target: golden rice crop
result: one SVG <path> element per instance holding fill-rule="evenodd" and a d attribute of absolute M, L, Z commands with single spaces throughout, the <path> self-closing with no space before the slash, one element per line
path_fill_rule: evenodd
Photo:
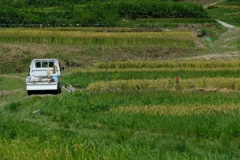
<path fill-rule="evenodd" d="M 190 48 L 195 46 L 193 39 L 193 34 L 190 32 L 181 31 L 159 32 L 105 32 L 87 31 L 89 32 L 83 31 L 68 31 L 41 29 L 29 29 L 17 28 L 15 29 L 0 29 L 0 41 L 8 43 L 26 43 L 51 44 L 72 45 L 89 46 L 108 47 L 115 46 L 113 47 L 120 46 L 135 46 L 160 47 L 164 48 L 169 47 L 175 47 Z"/>
<path fill-rule="evenodd" d="M 124 106 L 116 108 L 112 108 L 107 112 L 114 113 L 124 113 L 143 114 L 162 115 L 174 115 L 181 116 L 199 114 L 214 114 L 220 112 L 226 114 L 234 111 L 235 110 L 240 110 L 240 106 L 231 104 L 233 105 L 201 105 L 197 106 L 187 105 L 167 106 L 163 105 L 159 105 L 141 106 Z"/>
<path fill-rule="evenodd" d="M 131 72 L 148 72 L 153 71 L 158 72 L 163 71 L 172 72 L 170 71 L 175 71 L 177 70 L 176 66 L 175 68 L 167 68 L 163 67 L 161 68 L 125 68 L 127 69 L 122 68 L 114 69 L 112 68 L 108 69 L 108 71 L 109 73 L 114 72 L 124 73 Z M 191 67 L 193 68 L 185 67 L 179 67 L 178 70 L 180 72 L 185 72 L 190 71 L 188 72 L 195 71 L 204 71 L 208 72 L 221 71 L 227 71 L 240 72 L 240 67 L 230 68 L 231 67 L 214 68 L 197 68 Z M 73 73 L 97 73 L 106 72 L 106 69 L 102 69 L 104 68 L 100 69 L 88 69 L 90 70 L 76 69 L 71 72 Z"/>
<path fill-rule="evenodd" d="M 9 29 L 0 29 L 0 33 L 1 37 L 5 37 L 9 36 L 20 37 L 24 36 L 29 37 L 34 37 L 38 36 L 43 37 L 62 37 L 83 38 L 111 38 L 109 37 L 116 38 L 124 38 L 128 37 L 137 38 L 144 38 L 142 37 L 149 38 L 167 38 L 171 37 L 176 38 L 192 38 L 193 36 L 194 35 L 190 32 L 186 31 L 179 31 L 159 32 L 106 32 L 86 31 L 66 31 L 43 29 L 16 28 L 14 28 Z"/>
<path fill-rule="evenodd" d="M 144 60 L 140 61 L 118 61 L 108 62 L 108 68 L 120 69 L 135 68 L 176 68 L 178 65 L 178 68 L 240 68 L 240 61 L 235 60 L 223 61 L 209 61 L 200 60 L 188 61 L 190 60 L 183 61 L 185 60 L 179 61 L 170 61 L 150 60 L 142 61 Z M 96 67 L 100 69 L 106 67 L 106 63 L 104 62 L 98 62 L 97 64 L 96 62 Z"/>
<path fill-rule="evenodd" d="M 240 6 L 238 5 L 230 5 L 232 6 L 228 5 L 216 5 L 217 8 L 227 9 L 238 10 L 240 9 Z"/>
<path fill-rule="evenodd" d="M 151 80 L 147 79 L 143 80 L 120 80 L 108 81 L 108 83 L 107 83 L 103 81 L 89 84 L 86 89 L 90 91 L 105 91 L 109 89 L 117 91 L 126 90 L 174 90 L 176 86 L 176 82 L 175 79 L 168 78 L 164 78 L 164 79 Z M 179 85 L 180 89 L 184 91 L 191 90 L 214 91 L 239 91 L 240 89 L 240 78 L 201 78 L 179 79 Z"/>

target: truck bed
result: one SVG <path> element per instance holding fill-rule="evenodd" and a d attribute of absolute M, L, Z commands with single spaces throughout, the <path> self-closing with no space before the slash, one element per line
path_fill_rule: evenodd
<path fill-rule="evenodd" d="M 36 90 L 57 90 L 58 88 L 58 82 L 56 81 L 51 80 L 53 79 L 47 78 L 40 78 L 42 79 L 38 78 L 32 79 L 29 75 L 26 80 L 26 89 L 29 90 L 33 90 L 31 91 Z"/>

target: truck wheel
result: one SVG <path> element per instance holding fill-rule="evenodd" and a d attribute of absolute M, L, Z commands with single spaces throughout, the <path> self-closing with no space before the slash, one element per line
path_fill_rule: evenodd
<path fill-rule="evenodd" d="M 27 94 L 30 95 L 32 94 L 32 91 L 27 91 Z"/>
<path fill-rule="evenodd" d="M 57 89 L 58 87 L 57 92 L 57 93 L 61 93 L 61 83 L 60 85 L 59 83 Z"/>
<path fill-rule="evenodd" d="M 59 94 L 61 91 L 61 89 L 58 84 L 57 90 L 54 91 L 55 94 Z"/>
<path fill-rule="evenodd" d="M 59 87 L 59 93 L 61 93 L 62 92 L 61 87 L 60 85 Z"/>

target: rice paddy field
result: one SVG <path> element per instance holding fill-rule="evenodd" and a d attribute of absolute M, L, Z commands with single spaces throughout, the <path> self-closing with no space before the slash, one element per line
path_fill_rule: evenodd
<path fill-rule="evenodd" d="M 240 83 L 240 65 L 239 56 L 227 59 L 209 58 L 225 52 L 220 45 L 222 41 L 218 42 L 219 35 L 226 30 L 209 17 L 202 18 L 150 18 L 122 19 L 116 27 L 51 27 L 41 26 L 34 28 L 0 28 L 0 146 L 0 159 L 86 159 L 135 160 L 148 159 L 153 160 L 157 159 L 172 160 L 176 159 L 213 160 L 240 159 L 240 103 L 239 99 Z M 28 96 L 26 91 L 25 79 L 28 74 L 28 66 L 32 58 L 57 58 L 65 68 L 61 75 L 63 85 L 62 92 L 57 95 L 41 92 Z M 236 38 L 232 36 L 228 40 L 229 47 L 238 45 Z M 66 88 L 70 86 L 75 89 L 71 94 Z M 206 42 L 205 37 L 211 37 L 212 42 Z M 201 60 L 193 60 L 201 56 L 206 56 Z M 206 4 L 206 1 L 202 0 L 198 3 Z M 239 51 L 233 47 L 232 52 Z M 213 49 L 210 53 L 210 45 Z"/>
<path fill-rule="evenodd" d="M 211 35 L 211 39 L 215 40 L 221 32 L 225 30 L 223 27 L 219 26 L 215 20 L 208 18 L 201 18 L 195 19 L 191 18 L 185 19 L 181 18 L 177 19 L 165 19 L 167 18 L 157 19 L 150 18 L 148 19 L 137 19 L 123 23 L 121 27 L 58 27 L 54 28 L 52 27 L 22 28 L 0 28 L 0 39 L 1 43 L 0 52 L 0 61 L 3 61 L 0 65 L 0 73 L 20 73 L 28 70 L 29 61 L 36 56 L 39 58 L 45 58 L 54 57 L 60 59 L 62 64 L 67 67 L 78 67 L 80 66 L 89 67 L 93 66 L 95 62 L 107 59 L 114 60 L 167 59 L 180 58 L 205 54 L 209 52 L 209 46 L 203 37 Z"/>
<path fill-rule="evenodd" d="M 239 135 L 240 137 L 239 112 L 240 108 L 239 93 L 240 88 L 239 79 L 240 64 L 238 60 L 230 61 L 188 61 L 184 60 L 174 61 L 151 60 L 147 61 L 120 61 L 98 62 L 92 69 L 72 69 L 61 74 L 65 85 L 71 85 L 77 90 L 72 94 L 65 90 L 58 95 L 44 94 L 26 95 L 24 79 L 26 74 L 0 75 L 1 96 L 0 103 L 0 114 L 2 118 L 0 122 L 0 156 L 4 159 L 14 159 L 18 157 L 22 159 L 238 159 L 240 155 Z"/>
<path fill-rule="evenodd" d="M 123 47 L 130 46 L 134 47 L 135 46 L 151 46 L 183 47 L 183 48 L 194 47 L 194 35 L 192 32 L 184 31 L 159 32 L 110 32 L 112 33 L 104 32 L 99 32 L 88 30 L 90 31 L 57 31 L 45 29 L 44 30 L 38 29 L 26 29 L 19 28 L 15 29 L 0 29 L 1 34 L 0 39 L 2 42 L 9 43 L 30 43 L 41 44 L 70 45 L 102 47 L 113 47 L 113 46 L 117 47 L 121 46 Z"/>

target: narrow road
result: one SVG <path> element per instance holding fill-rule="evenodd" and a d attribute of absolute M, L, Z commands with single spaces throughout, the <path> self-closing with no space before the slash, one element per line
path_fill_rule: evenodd
<path fill-rule="evenodd" d="M 216 21 L 222 25 L 227 28 L 235 28 L 236 26 L 231 25 L 225 22 L 215 19 Z"/>

